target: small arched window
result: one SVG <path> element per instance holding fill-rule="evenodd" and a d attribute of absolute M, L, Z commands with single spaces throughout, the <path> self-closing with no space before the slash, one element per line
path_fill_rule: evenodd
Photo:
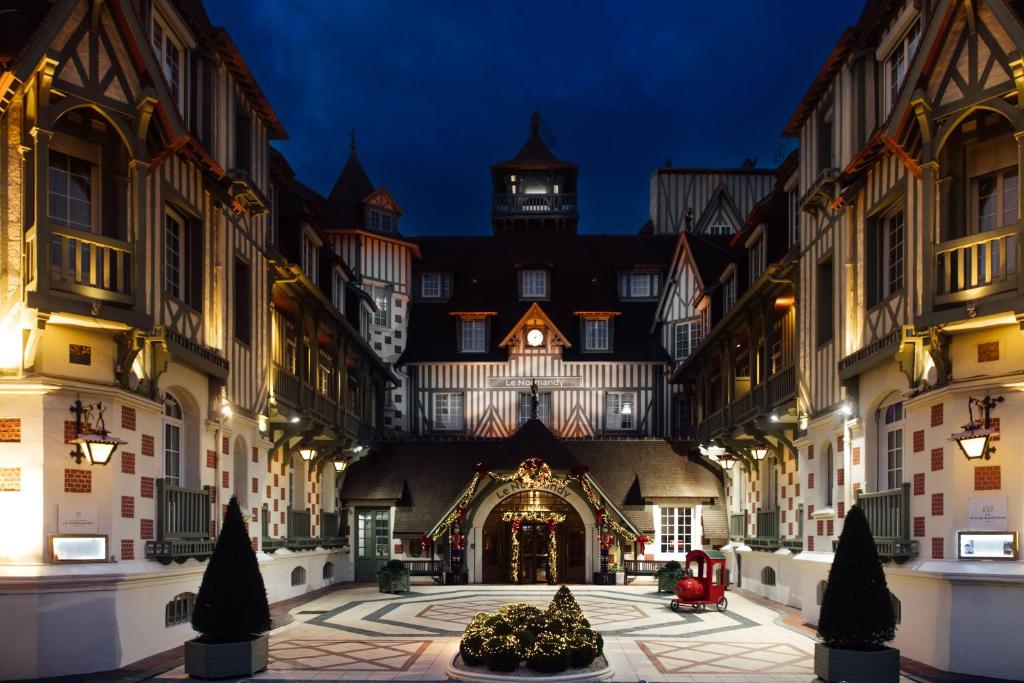
<path fill-rule="evenodd" d="M 325 580 L 333 579 L 334 575 L 334 564 L 331 562 L 326 562 L 323 567 L 322 574 L 322 578 Z"/>
<path fill-rule="evenodd" d="M 182 482 L 183 444 L 183 426 L 184 416 L 181 404 L 174 396 L 169 393 L 165 395 L 164 406 L 164 451 L 163 476 L 168 483 L 179 487 Z"/>
<path fill-rule="evenodd" d="M 822 605 L 824 596 L 827 586 L 827 580 L 822 580 L 818 582 L 816 590 L 816 601 L 818 606 Z"/>
<path fill-rule="evenodd" d="M 761 583 L 765 586 L 776 586 L 776 574 L 773 568 L 767 566 L 762 569 L 761 576 Z"/>
<path fill-rule="evenodd" d="M 890 596 L 894 615 L 895 623 L 900 625 L 901 621 L 901 610 L 902 612 L 901 602 L 894 594 L 890 592 Z"/>
<path fill-rule="evenodd" d="M 306 584 L 306 571 L 304 567 L 295 567 L 291 573 L 291 586 L 298 586 Z"/>
<path fill-rule="evenodd" d="M 190 622 L 194 607 L 196 598 L 196 593 L 186 592 L 177 595 L 169 602 L 165 605 L 165 626 L 168 627 Z"/>

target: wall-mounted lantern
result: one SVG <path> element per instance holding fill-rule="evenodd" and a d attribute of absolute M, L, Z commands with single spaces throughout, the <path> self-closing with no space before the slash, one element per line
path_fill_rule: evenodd
<path fill-rule="evenodd" d="M 344 472 L 348 464 L 348 460 L 346 459 L 333 460 L 333 465 L 336 472 L 339 473 Z"/>
<path fill-rule="evenodd" d="M 103 414 L 105 410 L 100 401 L 94 404 L 83 405 L 77 398 L 70 410 L 75 416 L 75 431 L 76 437 L 69 442 L 77 446 L 70 454 L 80 465 L 83 459 L 88 459 L 89 463 L 95 465 L 105 465 L 109 463 L 118 446 L 127 442 L 117 437 L 110 435 L 106 429 Z M 91 414 L 94 409 L 97 414 L 97 422 L 95 427 L 91 426 Z M 83 415 L 87 418 L 83 422 Z"/>
<path fill-rule="evenodd" d="M 763 441 L 757 441 L 754 445 L 750 447 L 749 452 L 755 461 L 760 462 L 766 458 L 770 450 L 770 446 Z"/>
<path fill-rule="evenodd" d="M 991 437 L 996 432 L 991 426 L 990 411 L 1005 399 L 1001 396 L 991 397 L 987 395 L 982 399 L 968 397 L 969 423 L 965 425 L 962 432 L 951 435 L 951 440 L 955 440 L 967 459 L 971 461 L 982 459 L 989 459 L 996 449 L 990 446 Z M 973 415 L 973 410 L 976 406 L 979 410 L 980 418 L 976 420 Z"/>
<path fill-rule="evenodd" d="M 309 462 L 315 457 L 317 452 L 315 448 L 311 445 L 300 445 L 297 450 L 301 458 L 305 462 Z"/>

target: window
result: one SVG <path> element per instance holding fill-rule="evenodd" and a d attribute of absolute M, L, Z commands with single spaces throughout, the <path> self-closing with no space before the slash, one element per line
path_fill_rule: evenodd
<path fill-rule="evenodd" d="M 520 273 L 521 279 L 521 296 L 524 298 L 544 298 L 548 296 L 548 275 L 547 271 L 541 270 L 525 270 Z"/>
<path fill-rule="evenodd" d="M 834 332 L 834 324 L 833 265 L 831 254 L 826 259 L 817 264 L 816 271 L 817 298 L 816 303 L 816 342 L 819 347 L 832 340 Z"/>
<path fill-rule="evenodd" d="M 800 244 L 800 221 L 799 198 L 797 190 L 793 189 L 787 193 L 788 199 L 789 238 L 789 246 Z"/>
<path fill-rule="evenodd" d="M 245 101 L 237 97 L 234 101 L 235 114 L 234 119 L 234 168 L 252 174 L 252 136 L 251 131 L 252 125 L 249 110 Z"/>
<path fill-rule="evenodd" d="M 180 486 L 182 482 L 182 453 L 183 415 L 182 407 L 175 397 L 168 393 L 165 397 L 164 412 L 164 461 L 163 474 L 165 481 L 174 486 Z"/>
<path fill-rule="evenodd" d="M 379 231 L 388 233 L 392 232 L 392 215 L 376 210 L 370 210 L 369 215 L 370 228 Z"/>
<path fill-rule="evenodd" d="M 635 298 L 655 298 L 659 295 L 660 281 L 660 273 L 648 271 L 640 272 L 631 272 L 619 273 L 619 286 L 620 298 L 624 299 Z"/>
<path fill-rule="evenodd" d="M 420 274 L 420 296 L 423 298 L 449 298 L 451 295 L 451 274 L 446 272 L 425 272 Z"/>
<path fill-rule="evenodd" d="M 868 237 L 869 247 L 872 251 L 869 267 L 873 277 L 869 283 L 868 302 L 869 306 L 874 306 L 904 287 L 904 272 L 905 232 L 903 211 L 899 210 L 889 215 L 877 219 L 871 227 Z"/>
<path fill-rule="evenodd" d="M 320 240 L 315 237 L 309 230 L 303 232 L 301 243 L 301 261 L 300 265 L 302 270 L 305 274 L 314 284 L 318 284 L 319 280 L 319 252 Z"/>
<path fill-rule="evenodd" d="M 365 304 L 360 306 L 360 332 L 364 339 L 368 341 L 370 340 L 370 328 L 373 316 L 369 307 Z"/>
<path fill-rule="evenodd" d="M 460 321 L 461 332 L 460 339 L 460 351 L 465 352 L 482 352 L 486 351 L 486 320 L 480 319 L 464 319 Z"/>
<path fill-rule="evenodd" d="M 754 282 L 764 271 L 766 267 L 766 238 L 762 235 L 751 245 L 748 252 L 749 266 L 749 278 L 750 282 Z"/>
<path fill-rule="evenodd" d="M 830 443 L 826 448 L 824 462 L 825 470 L 823 480 L 823 486 L 825 493 L 825 503 L 826 507 L 832 507 L 834 503 L 834 483 L 835 479 L 834 454 L 833 448 Z"/>
<path fill-rule="evenodd" d="M 328 397 L 332 396 L 331 387 L 332 371 L 333 365 L 331 361 L 330 354 L 325 351 L 321 350 L 318 355 L 319 362 L 317 368 L 317 388 L 320 394 Z"/>
<path fill-rule="evenodd" d="M 683 360 L 689 357 L 700 343 L 701 337 L 701 326 L 699 320 L 689 320 L 691 321 L 678 322 L 674 324 L 673 343 L 673 355 L 676 360 Z"/>
<path fill-rule="evenodd" d="M 659 548 L 661 553 L 668 554 L 684 554 L 690 551 L 691 547 L 692 519 L 692 508 L 664 507 L 660 510 Z"/>
<path fill-rule="evenodd" d="M 537 417 L 544 425 L 550 425 L 551 405 L 551 392 L 538 392 L 538 400 Z M 531 402 L 532 394 L 524 392 L 519 394 L 519 426 L 525 423 L 531 418 Z"/>
<path fill-rule="evenodd" d="M 461 430 L 465 429 L 464 418 L 464 394 L 448 392 L 435 394 L 434 401 L 434 428 L 438 430 L 449 431 Z"/>
<path fill-rule="evenodd" d="M 186 592 L 177 595 L 169 602 L 165 605 L 165 628 L 190 622 L 194 608 L 196 599 L 196 593 Z"/>
<path fill-rule="evenodd" d="M 297 374 L 297 340 L 292 331 L 290 336 L 285 339 L 284 348 L 284 367 L 293 375 Z"/>
<path fill-rule="evenodd" d="M 903 430 L 904 412 L 902 402 L 897 401 L 885 407 L 880 432 L 880 438 L 881 442 L 879 451 L 882 455 L 879 476 L 879 490 L 883 490 L 882 485 L 889 490 L 899 488 L 903 481 Z"/>
<path fill-rule="evenodd" d="M 343 273 L 340 268 L 335 268 L 332 272 L 332 285 L 331 290 L 332 302 L 339 313 L 345 314 L 345 303 L 346 281 Z"/>
<path fill-rule="evenodd" d="M 306 572 L 305 568 L 300 566 L 293 569 L 291 573 L 291 586 L 296 586 L 305 585 L 307 580 L 306 577 Z"/>
<path fill-rule="evenodd" d="M 761 584 L 764 586 L 776 586 L 776 574 L 774 568 L 765 566 L 761 572 Z"/>
<path fill-rule="evenodd" d="M 984 232 L 1015 224 L 1018 219 L 1018 175 L 1016 169 L 1009 169 L 972 178 L 970 182 L 971 206 L 972 204 L 971 228 L 974 233 Z"/>
<path fill-rule="evenodd" d="M 606 397 L 606 427 L 610 430 L 634 430 L 635 396 L 632 392 L 607 392 Z"/>
<path fill-rule="evenodd" d="M 834 116 L 830 93 L 829 103 L 823 106 L 817 116 L 818 173 L 835 166 L 834 153 L 834 131 L 833 120 Z"/>
<path fill-rule="evenodd" d="M 53 222 L 66 227 L 85 232 L 93 232 L 96 204 L 94 200 L 97 189 L 94 185 L 95 166 L 91 162 L 56 151 L 51 151 L 49 157 L 49 215 Z M 85 243 L 83 243 L 83 260 L 85 257 Z"/>
<path fill-rule="evenodd" d="M 183 259 L 184 243 L 184 230 L 183 221 L 175 214 L 168 211 L 165 224 L 165 283 L 167 293 L 176 298 L 182 299 L 183 285 L 182 271 L 184 267 Z"/>
<path fill-rule="evenodd" d="M 163 72 L 172 95 L 180 110 L 184 110 L 184 103 L 182 81 L 182 75 L 185 71 L 183 60 L 184 51 L 181 44 L 168 28 L 162 18 L 154 12 L 153 17 L 152 40 L 157 62 Z"/>
<path fill-rule="evenodd" d="M 389 288 L 377 285 L 367 285 L 366 290 L 371 296 L 377 310 L 373 313 L 372 324 L 381 327 L 388 327 L 390 324 L 390 293 Z"/>
<path fill-rule="evenodd" d="M 606 351 L 610 350 L 610 319 L 585 319 L 584 324 L 585 350 L 590 351 Z"/>
<path fill-rule="evenodd" d="M 334 564 L 331 562 L 326 562 L 323 567 L 322 572 L 322 579 L 327 580 L 333 579 L 334 575 Z"/>
<path fill-rule="evenodd" d="M 733 233 L 733 230 L 731 225 L 723 223 L 712 223 L 705 230 L 705 234 L 718 236 L 725 235 L 729 235 Z"/>
<path fill-rule="evenodd" d="M 762 487 L 760 500 L 762 510 L 767 511 L 776 510 L 778 507 L 778 462 L 775 457 L 771 457 L 763 461 L 761 484 Z M 757 533 L 762 534 L 761 529 Z"/>
<path fill-rule="evenodd" d="M 736 276 L 734 271 L 723 283 L 723 305 L 722 314 L 724 315 L 735 306 L 737 296 L 737 289 Z"/>
<path fill-rule="evenodd" d="M 915 55 L 920 39 L 920 28 L 919 23 L 915 21 L 899 44 L 895 47 L 886 60 L 886 67 L 888 88 L 886 110 L 891 109 L 895 104 L 908 69 L 910 63 Z"/>
<path fill-rule="evenodd" d="M 252 323 L 251 319 L 252 301 L 251 268 L 249 264 L 240 258 L 236 257 L 234 267 L 234 335 L 236 340 L 245 344 L 250 344 L 252 333 Z"/>
<path fill-rule="evenodd" d="M 183 214 L 168 208 L 165 217 L 164 244 L 164 273 L 165 293 L 187 304 L 197 311 L 202 311 L 202 288 L 203 284 L 202 261 L 202 233 L 199 221 L 186 219 Z"/>

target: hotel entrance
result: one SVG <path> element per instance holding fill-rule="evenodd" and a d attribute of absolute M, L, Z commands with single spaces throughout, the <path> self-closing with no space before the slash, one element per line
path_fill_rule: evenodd
<path fill-rule="evenodd" d="M 555 579 L 560 583 L 581 583 L 585 582 L 586 546 L 586 534 L 584 525 L 577 511 L 561 497 L 546 491 L 529 490 L 511 495 L 496 506 L 487 517 L 482 532 L 482 578 L 484 583 L 546 583 Z M 518 524 L 508 517 L 522 518 Z M 547 519 L 557 519 L 562 521 L 548 523 Z M 518 554 L 513 550 L 518 543 Z"/>

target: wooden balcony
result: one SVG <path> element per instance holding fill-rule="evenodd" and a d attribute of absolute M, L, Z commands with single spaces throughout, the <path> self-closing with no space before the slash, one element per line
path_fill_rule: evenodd
<path fill-rule="evenodd" d="M 312 409 L 316 416 L 325 422 L 330 424 L 334 424 L 338 418 L 338 406 L 334 400 L 320 393 L 315 393 Z"/>
<path fill-rule="evenodd" d="M 27 283 L 37 281 L 38 267 L 49 267 L 49 289 L 73 294 L 94 300 L 128 305 L 132 305 L 133 253 L 130 243 L 92 233 L 54 225 L 51 230 L 49 247 L 41 251 L 37 242 L 35 227 L 26 233 L 26 262 L 28 266 Z"/>
<path fill-rule="evenodd" d="M 183 561 L 191 556 L 201 560 L 211 555 L 216 541 L 211 534 L 211 504 L 209 486 L 202 489 L 191 489 L 173 485 L 163 480 L 157 480 L 157 502 L 156 541 L 146 541 L 145 554 L 148 559 L 154 559 L 166 564 L 173 560 Z"/>
<path fill-rule="evenodd" d="M 935 246 L 935 306 L 973 301 L 1001 293 L 1017 289 L 1017 259 L 1016 252 L 1020 239 L 1020 225 L 1006 227 L 947 241 Z"/>
<path fill-rule="evenodd" d="M 285 539 L 281 538 L 272 538 L 270 535 L 269 506 L 264 504 L 261 513 L 261 549 L 265 552 L 269 553 L 286 546 Z"/>
<path fill-rule="evenodd" d="M 746 535 L 748 512 L 743 512 L 729 515 L 729 534 L 730 540 L 740 541 L 744 539 Z"/>
<path fill-rule="evenodd" d="M 796 370 L 795 365 L 790 365 L 785 368 L 777 372 L 769 377 L 766 384 L 765 409 L 770 409 L 796 398 Z"/>
<path fill-rule="evenodd" d="M 291 550 L 311 549 L 321 545 L 321 538 L 315 538 L 311 536 L 311 514 L 309 509 L 296 510 L 290 506 L 287 508 L 288 534 L 284 546 Z"/>
<path fill-rule="evenodd" d="M 550 213 L 576 213 L 576 193 L 559 193 L 557 194 L 498 194 L 494 196 L 493 209 L 494 214 L 509 215 L 528 215 Z"/>
<path fill-rule="evenodd" d="M 329 548 L 340 547 L 348 544 L 348 540 L 341 532 L 340 524 L 341 522 L 341 516 L 336 512 L 327 512 L 321 511 L 320 516 L 320 534 L 322 547 Z"/>
<path fill-rule="evenodd" d="M 299 378 L 284 368 L 275 364 L 274 369 L 274 391 L 275 397 L 282 399 L 298 410 L 301 406 L 301 384 Z"/>
<path fill-rule="evenodd" d="M 766 511 L 757 511 L 755 521 L 755 536 L 746 539 L 746 543 L 754 550 L 772 552 L 780 547 L 779 539 L 780 535 L 779 511 L 777 509 Z"/>
<path fill-rule="evenodd" d="M 904 483 L 900 488 L 872 493 L 856 492 L 856 504 L 860 505 L 866 516 L 880 557 L 900 563 L 916 555 L 916 541 L 911 540 L 910 515 L 910 483 Z"/>

